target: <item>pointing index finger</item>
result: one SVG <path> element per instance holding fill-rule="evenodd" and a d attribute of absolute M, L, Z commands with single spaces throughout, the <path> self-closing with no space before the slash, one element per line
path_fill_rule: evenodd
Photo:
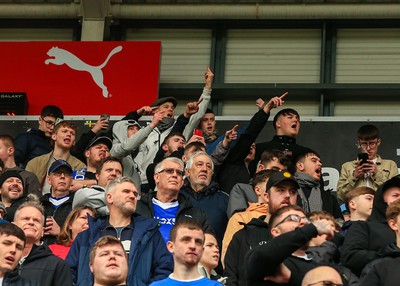
<path fill-rule="evenodd" d="M 287 94 L 288 96 L 288 92 L 286 92 L 283 94 L 278 98 L 283 99 Z"/>

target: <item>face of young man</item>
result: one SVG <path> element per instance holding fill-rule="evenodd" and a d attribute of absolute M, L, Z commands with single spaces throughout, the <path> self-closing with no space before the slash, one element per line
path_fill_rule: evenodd
<path fill-rule="evenodd" d="M 298 171 L 304 173 L 312 177 L 315 181 L 319 181 L 321 177 L 322 173 L 322 163 L 319 157 L 314 154 L 307 154 L 305 157 L 303 162 L 300 161 L 296 163 L 297 172 Z"/>
<path fill-rule="evenodd" d="M 173 254 L 175 263 L 181 265 L 196 267 L 200 260 L 202 256 L 204 249 L 204 235 L 203 230 L 191 229 L 184 227 L 182 227 L 177 230 L 176 238 L 174 242 L 170 241 L 166 244 L 169 251 Z"/>
<path fill-rule="evenodd" d="M 350 208 L 352 208 L 361 216 L 367 218 L 371 215 L 373 205 L 374 195 L 368 194 L 363 194 L 352 199 L 349 203 Z"/>
<path fill-rule="evenodd" d="M 215 115 L 212 113 L 207 113 L 205 114 L 204 114 L 200 122 L 200 127 L 203 132 L 207 135 L 211 135 L 215 130 L 216 126 Z"/>
<path fill-rule="evenodd" d="M 14 223 L 24 231 L 27 241 L 32 241 L 38 243 L 43 235 L 44 233 L 43 227 L 44 221 L 44 217 L 42 213 L 34 207 L 28 206 L 18 210 L 14 218 Z"/>
<path fill-rule="evenodd" d="M 130 125 L 132 126 L 128 126 L 127 131 L 127 137 L 129 138 L 133 135 L 138 131 L 139 131 L 139 127 L 136 125 Z"/>
<path fill-rule="evenodd" d="M 137 199 L 139 194 L 134 184 L 130 182 L 124 182 L 119 184 L 115 187 L 114 191 L 107 194 L 107 202 L 110 208 L 117 209 L 125 216 L 130 216 L 134 213 L 136 209 Z"/>
<path fill-rule="evenodd" d="M 72 181 L 72 174 L 70 170 L 68 168 L 60 167 L 55 171 L 51 173 L 48 177 L 48 182 L 51 187 L 52 196 L 53 195 L 61 196 L 59 195 L 61 194 L 67 194 L 69 191 Z"/>
<path fill-rule="evenodd" d="M 17 237 L 12 235 L 2 234 L 0 237 L 0 277 L 4 277 L 5 274 L 15 269 L 20 259 L 21 259 L 24 248 L 24 241 L 23 241 Z"/>
<path fill-rule="evenodd" d="M 74 129 L 70 128 L 67 126 L 62 126 L 56 131 L 58 132 L 51 135 L 53 141 L 54 139 L 55 143 L 55 147 L 56 146 L 62 149 L 67 149 L 69 150 L 74 146 L 75 142 L 75 138 L 76 134 Z"/>
<path fill-rule="evenodd" d="M 173 103 L 169 102 L 165 102 L 159 106 L 158 110 L 163 117 L 173 118 L 175 114 L 174 110 L 175 110 Z"/>
<path fill-rule="evenodd" d="M 276 127 L 277 135 L 282 135 L 291 137 L 295 137 L 297 136 L 300 129 L 300 122 L 298 116 L 294 114 L 290 114 L 286 115 L 280 115 L 277 120 L 275 125 Z"/>
<path fill-rule="evenodd" d="M 371 160 L 375 159 L 377 155 L 378 149 L 380 145 L 381 141 L 380 139 L 376 138 L 377 139 L 367 140 L 358 140 L 358 144 L 360 147 L 361 152 L 367 153 L 368 155 L 368 159 Z"/>
<path fill-rule="evenodd" d="M 208 268 L 213 269 L 217 267 L 219 262 L 220 252 L 218 244 L 214 236 L 210 234 L 206 233 L 205 236 L 204 249 L 203 254 L 200 261 L 200 264 L 207 267 Z"/>
<path fill-rule="evenodd" d="M 186 169 L 186 174 L 190 181 L 191 185 L 195 190 L 199 190 L 209 185 L 211 182 L 213 172 L 212 167 L 212 161 L 207 155 L 203 154 L 196 156 L 193 160 L 193 164 L 191 168 L 192 169 Z"/>
<path fill-rule="evenodd" d="M 398 187 L 392 187 L 390 188 L 384 192 L 383 197 L 384 200 L 387 204 L 388 205 L 392 204 L 393 202 L 399 199 L 400 199 L 400 188 Z"/>
<path fill-rule="evenodd" d="M 102 159 L 109 156 L 110 155 L 110 151 L 106 144 L 102 143 L 100 143 L 94 146 L 85 151 L 85 155 L 88 161 L 91 166 L 96 166 L 101 160 Z"/>
<path fill-rule="evenodd" d="M 110 244 L 99 247 L 96 252 L 93 262 L 90 264 L 90 268 L 93 273 L 95 282 L 101 285 L 118 285 L 124 283 L 126 279 L 128 272 L 128 264 L 125 252 L 121 245 L 117 244 Z"/>
<path fill-rule="evenodd" d="M 46 137 L 51 137 L 55 125 L 56 119 L 56 118 L 50 116 L 46 116 L 44 117 L 39 117 L 39 130 L 43 131 L 44 132 Z"/>
<path fill-rule="evenodd" d="M 277 185 L 271 187 L 268 193 L 268 201 L 269 213 L 272 214 L 276 212 L 279 208 L 290 205 L 295 205 L 297 200 L 298 192 L 297 186 L 293 182 L 285 180 L 281 182 Z"/>
<path fill-rule="evenodd" d="M 278 217 L 276 221 L 278 224 L 271 230 L 271 234 L 275 237 L 280 235 L 294 230 L 298 227 L 301 227 L 308 223 L 307 222 L 307 221 L 304 213 L 300 211 L 294 210 L 290 210 L 288 211 L 283 213 Z M 293 215 L 298 216 L 299 220 L 300 221 L 293 221 L 289 215 Z"/>
<path fill-rule="evenodd" d="M 108 182 L 113 180 L 118 177 L 122 177 L 122 167 L 120 163 L 118 162 L 113 161 L 109 161 L 105 163 L 104 163 L 101 170 L 100 174 L 96 174 L 97 182 L 98 180 L 98 185 L 104 187 L 108 184 Z"/>
<path fill-rule="evenodd" d="M 15 177 L 10 177 L 4 182 L 0 189 L 0 192 L 3 203 L 4 203 L 9 206 L 9 204 L 19 198 L 23 195 L 23 186 L 22 182 L 19 178 Z"/>
<path fill-rule="evenodd" d="M 174 193 L 178 194 L 179 191 L 183 184 L 183 170 L 181 166 L 177 163 L 169 161 L 163 162 L 162 170 L 159 172 L 154 174 L 155 183 L 156 183 L 158 191 L 164 192 L 165 191 Z"/>
<path fill-rule="evenodd" d="M 184 147 L 186 143 L 185 139 L 183 137 L 176 135 L 169 138 L 167 143 L 163 145 L 163 150 L 170 154 L 180 148 L 184 148 Z"/>

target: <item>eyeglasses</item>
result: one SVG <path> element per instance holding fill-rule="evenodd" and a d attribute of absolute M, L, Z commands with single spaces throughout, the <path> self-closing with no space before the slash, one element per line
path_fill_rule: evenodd
<path fill-rule="evenodd" d="M 309 286 L 320 285 L 323 286 L 345 286 L 342 284 L 340 284 L 329 281 L 319 281 L 314 283 L 308 284 L 306 285 Z"/>
<path fill-rule="evenodd" d="M 72 177 L 72 174 L 68 172 L 53 172 L 52 175 L 54 175 L 56 177 L 61 177 L 61 176 L 63 173 L 65 177 Z"/>
<path fill-rule="evenodd" d="M 363 149 L 367 149 L 367 147 L 370 147 L 372 149 L 376 147 L 378 142 L 378 139 L 377 141 L 365 142 L 358 144 L 356 145 L 360 148 L 361 147 Z"/>
<path fill-rule="evenodd" d="M 170 175 L 174 175 L 172 174 L 176 173 L 176 175 L 182 177 L 183 175 L 183 171 L 178 169 L 169 168 L 165 168 L 165 169 L 159 171 L 158 173 L 160 173 L 164 172 Z"/>
<path fill-rule="evenodd" d="M 45 123 L 48 128 L 54 127 L 55 126 L 55 122 L 54 122 L 50 120 L 44 120 L 44 119 L 42 116 L 41 118 Z"/>
<path fill-rule="evenodd" d="M 282 220 L 277 224 L 274 226 L 276 227 L 281 224 L 288 221 L 297 222 L 301 222 L 302 219 L 304 219 L 305 223 L 308 224 L 311 222 L 307 217 L 301 217 L 298 215 L 294 214 L 290 214 Z"/>

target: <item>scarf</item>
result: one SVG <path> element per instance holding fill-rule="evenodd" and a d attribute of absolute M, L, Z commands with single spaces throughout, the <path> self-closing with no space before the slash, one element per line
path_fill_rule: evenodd
<path fill-rule="evenodd" d="M 319 181 L 314 181 L 316 180 L 307 174 L 299 172 L 295 172 L 295 177 L 298 182 L 301 188 L 299 189 L 299 194 L 302 202 L 303 208 L 306 213 L 314 211 L 321 211 L 322 209 L 322 200 L 321 196 L 320 183 Z M 301 190 L 302 187 L 306 187 L 311 188 L 311 192 L 309 198 L 307 199 L 302 189 Z"/>
<path fill-rule="evenodd" d="M 173 118 L 164 117 L 161 122 L 157 125 L 158 130 L 162 133 L 163 132 L 174 125 L 175 121 L 175 119 Z"/>
<path fill-rule="evenodd" d="M 204 134 L 205 142 L 208 143 L 215 141 L 217 139 L 219 135 L 219 133 L 217 129 L 215 129 L 212 134 L 208 135 Z"/>

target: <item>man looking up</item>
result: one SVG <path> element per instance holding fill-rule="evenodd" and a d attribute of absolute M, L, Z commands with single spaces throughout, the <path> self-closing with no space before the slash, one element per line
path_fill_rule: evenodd
<path fill-rule="evenodd" d="M 90 269 L 94 277 L 94 282 L 93 286 L 126 285 L 126 280 L 128 273 L 128 263 L 126 254 L 122 244 L 116 237 L 108 235 L 98 239 L 94 245 L 90 253 Z"/>
<path fill-rule="evenodd" d="M 26 167 L 26 170 L 30 171 L 36 175 L 42 187 L 42 194 L 50 193 L 50 186 L 46 180 L 48 171 L 52 163 L 56 160 L 61 159 L 66 161 L 72 166 L 73 170 L 78 170 L 87 167 L 80 160 L 70 154 L 70 149 L 74 146 L 76 135 L 77 127 L 71 123 L 67 121 L 62 121 L 56 125 L 50 138 L 54 141 L 54 149 L 49 153 L 35 158 L 30 161 L 29 162 Z"/>

